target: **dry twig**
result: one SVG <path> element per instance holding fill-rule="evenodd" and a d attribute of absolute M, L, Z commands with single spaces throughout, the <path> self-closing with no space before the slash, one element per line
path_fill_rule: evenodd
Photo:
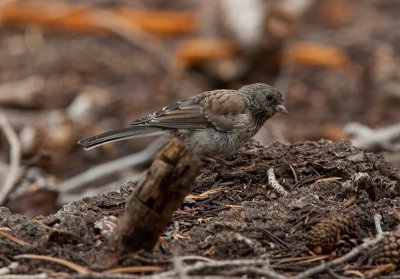
<path fill-rule="evenodd" d="M 367 148 L 368 150 L 377 151 L 383 150 L 392 151 L 400 151 L 400 145 L 392 142 L 400 138 L 400 124 L 396 124 L 388 127 L 377 129 L 372 129 L 360 123 L 348 123 L 345 128 L 347 134 L 353 137 L 352 142 L 354 146 Z"/>
<path fill-rule="evenodd" d="M 130 168 L 144 163 L 150 161 L 153 157 L 158 151 L 165 143 L 164 139 L 160 138 L 152 143 L 147 147 L 143 150 L 137 153 L 129 155 L 125 157 L 117 159 L 113 161 L 98 165 L 63 182 L 60 186 L 60 191 L 65 193 L 66 192 L 71 192 L 76 190 L 88 183 L 120 171 L 124 169 Z"/>
<path fill-rule="evenodd" d="M 273 168 L 269 168 L 267 172 L 268 176 L 268 182 L 273 189 L 282 196 L 284 196 L 288 194 L 288 193 L 284 188 L 277 180 L 274 173 L 274 169 Z"/>
<path fill-rule="evenodd" d="M 67 204 L 71 202 L 79 200 L 86 197 L 91 197 L 96 196 L 109 191 L 112 191 L 119 188 L 124 184 L 131 181 L 137 181 L 143 176 L 142 172 L 138 173 L 133 170 L 128 172 L 123 172 L 125 176 L 121 178 L 100 186 L 85 188 L 84 190 L 77 193 L 65 192 L 58 198 L 58 202 L 60 205 Z"/>
<path fill-rule="evenodd" d="M 268 260 L 262 259 L 243 259 L 239 260 L 232 260 L 213 262 L 198 262 L 193 265 L 189 266 L 183 267 L 183 271 L 187 274 L 199 274 L 203 275 L 212 273 L 213 275 L 217 275 L 217 274 L 233 276 L 243 274 L 255 274 L 262 275 L 268 278 L 282 279 L 286 279 L 287 277 L 276 272 L 272 270 L 269 266 Z M 177 272 L 176 270 L 173 270 L 158 274 L 163 278 L 168 277 L 172 277 L 176 276 Z"/>
<path fill-rule="evenodd" d="M 158 266 L 130 266 L 126 267 L 122 267 L 111 269 L 104 271 L 104 273 L 108 274 L 127 273 L 136 273 L 151 272 L 160 271 L 162 268 Z"/>
<path fill-rule="evenodd" d="M 10 274 L 0 275 L 0 279 L 46 279 L 50 277 L 45 273 L 43 272 L 44 273 L 32 274 Z"/>
<path fill-rule="evenodd" d="M 9 123 L 5 115 L 0 114 L 0 125 L 11 147 L 10 158 L 10 166 L 7 177 L 6 177 L 2 186 L 0 189 L 0 205 L 2 205 L 5 201 L 12 190 L 20 175 L 20 166 L 21 150 L 21 146 L 17 135 Z"/>

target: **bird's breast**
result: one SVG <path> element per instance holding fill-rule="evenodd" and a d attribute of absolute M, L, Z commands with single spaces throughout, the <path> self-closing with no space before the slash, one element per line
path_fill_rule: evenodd
<path fill-rule="evenodd" d="M 187 130 L 179 130 L 178 133 L 184 143 L 195 153 L 201 156 L 226 156 L 230 155 L 234 153 L 250 139 L 254 134 L 252 133 L 222 132 L 211 128 L 210 129 L 194 130 L 191 131 Z"/>

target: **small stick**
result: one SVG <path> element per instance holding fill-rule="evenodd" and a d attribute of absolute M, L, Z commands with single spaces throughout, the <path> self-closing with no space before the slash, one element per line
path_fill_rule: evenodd
<path fill-rule="evenodd" d="M 119 158 L 113 161 L 98 165 L 63 182 L 60 186 L 60 191 L 64 193 L 74 191 L 82 187 L 88 183 L 128 168 L 142 164 L 150 160 L 156 153 L 165 143 L 165 139 L 161 138 L 155 141 L 143 150 L 137 153 L 132 154 L 125 157 Z"/>
<path fill-rule="evenodd" d="M 288 194 L 288 193 L 284 188 L 277 180 L 274 173 L 274 169 L 273 168 L 269 168 L 267 172 L 268 176 L 268 182 L 273 189 L 282 196 L 284 196 Z"/>
<path fill-rule="evenodd" d="M 12 190 L 20 175 L 20 169 L 21 149 L 21 145 L 17 135 L 9 123 L 5 115 L 0 114 L 0 126 L 4 133 L 9 143 L 11 148 L 10 155 L 10 167 L 8 173 L 0 190 L 0 205 L 4 204 L 5 201 Z"/>
<path fill-rule="evenodd" d="M 392 151 L 400 151 L 400 145 L 393 142 L 400 138 L 400 124 L 396 124 L 391 126 L 377 129 L 372 129 L 362 124 L 358 123 L 350 123 L 345 126 L 345 130 L 348 135 L 353 136 L 352 141 L 353 145 L 359 147 L 363 147 L 369 150 L 378 151 L 383 150 Z"/>
<path fill-rule="evenodd" d="M 231 276 L 249 274 L 253 274 L 265 276 L 266 278 L 283 279 L 289 278 L 276 272 L 271 268 L 270 268 L 268 260 L 262 259 L 241 259 L 239 260 L 231 260 L 212 262 L 198 262 L 193 265 L 185 267 L 184 268 L 185 273 L 192 276 L 202 274 L 200 275 L 212 274 L 213 276 L 221 274 Z M 160 278 L 169 276 L 176 278 L 177 272 L 176 270 L 170 271 L 158 274 L 162 277 Z"/>

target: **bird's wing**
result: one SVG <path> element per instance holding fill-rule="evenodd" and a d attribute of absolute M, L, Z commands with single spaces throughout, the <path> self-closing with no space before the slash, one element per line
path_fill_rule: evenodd
<path fill-rule="evenodd" d="M 206 109 L 204 110 L 204 114 L 207 118 L 217 130 L 224 131 L 229 131 L 235 127 L 248 125 L 251 121 L 251 116 L 248 109 L 246 108 L 245 101 L 236 91 L 215 91 L 215 93 L 211 95 L 207 96 L 202 100 L 202 104 Z"/>
<path fill-rule="evenodd" d="M 204 116 L 201 104 L 199 104 L 199 97 L 195 96 L 186 100 L 180 101 L 174 104 L 165 107 L 155 112 L 137 120 L 130 125 L 135 126 L 149 126 L 165 128 L 180 129 L 203 129 L 211 126 L 211 124 L 205 116 Z"/>
<path fill-rule="evenodd" d="M 237 91 L 231 90 L 217 90 L 204 93 L 168 106 L 151 114 L 137 120 L 130 125 L 135 126 L 148 126 L 168 128 L 179 129 L 202 129 L 212 127 L 222 131 L 229 131 L 235 124 L 237 119 L 236 115 L 245 113 L 246 109 L 243 101 L 237 93 Z"/>

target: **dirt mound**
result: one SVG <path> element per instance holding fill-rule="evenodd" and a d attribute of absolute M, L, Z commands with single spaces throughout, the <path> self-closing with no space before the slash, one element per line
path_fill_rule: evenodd
<path fill-rule="evenodd" d="M 333 258 L 343 255 L 366 238 L 375 236 L 376 232 L 372 216 L 378 212 L 383 216 L 382 225 L 384 231 L 393 231 L 400 217 L 398 210 L 400 187 L 400 174 L 379 156 L 354 147 L 346 142 L 334 142 L 322 140 L 318 142 L 301 142 L 293 144 L 274 143 L 265 148 L 252 142 L 224 163 L 206 163 L 193 186 L 193 192 L 175 214 L 165 232 L 162 240 L 152 255 L 142 254 L 116 256 L 110 252 L 110 239 L 117 217 L 121 216 L 126 198 L 135 186 L 136 182 L 129 182 L 116 191 L 108 192 L 92 198 L 85 198 L 67 205 L 55 214 L 47 217 L 38 217 L 32 220 L 24 216 L 11 214 L 7 208 L 0 208 L 0 266 L 9 266 L 13 262 L 20 263 L 11 270 L 17 274 L 57 273 L 70 274 L 75 273 L 64 264 L 57 264 L 48 259 L 17 259 L 13 257 L 23 254 L 45 255 L 75 263 L 93 271 L 102 272 L 113 268 L 125 266 L 155 265 L 167 269 L 173 268 L 171 255 L 180 256 L 194 255 L 220 260 L 268 258 L 271 265 L 278 272 L 299 272 L 317 264 L 318 260 L 299 263 L 286 260 L 310 256 L 311 252 L 328 254 Z M 277 180 L 288 193 L 282 197 L 269 186 L 267 172 L 272 167 Z M 365 254 L 358 258 L 357 268 L 368 262 Z M 337 268 L 336 273 L 351 267 L 342 265 Z"/>

